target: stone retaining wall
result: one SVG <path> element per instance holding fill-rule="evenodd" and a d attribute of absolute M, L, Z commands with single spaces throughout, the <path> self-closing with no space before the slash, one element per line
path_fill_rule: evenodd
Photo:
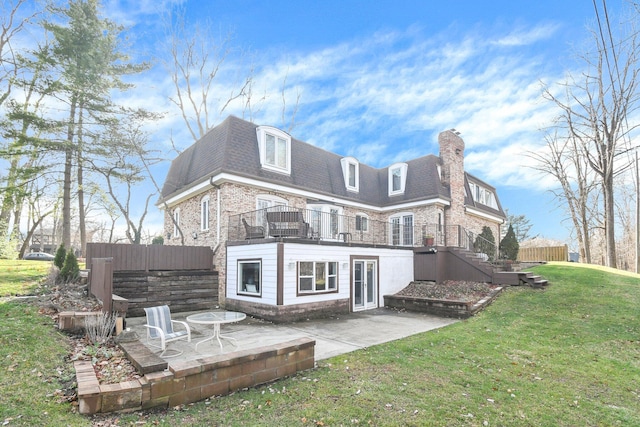
<path fill-rule="evenodd" d="M 139 379 L 116 384 L 100 385 L 90 361 L 74 361 L 78 388 L 79 413 L 88 414 L 142 410 L 157 407 L 170 407 L 194 402 L 218 395 L 225 395 L 240 389 L 270 382 L 314 367 L 315 363 L 314 355 L 315 341 L 308 338 L 299 338 L 285 343 L 201 358 L 197 360 L 171 363 L 166 370 L 148 373 Z"/>
<path fill-rule="evenodd" d="M 421 312 L 446 317 L 464 319 L 469 318 L 488 305 L 496 298 L 503 289 L 501 286 L 492 291 L 489 295 L 476 302 L 465 302 L 457 301 L 404 296 L 392 295 L 385 295 L 384 300 L 385 306 L 390 308 L 403 309 L 408 311 Z"/>

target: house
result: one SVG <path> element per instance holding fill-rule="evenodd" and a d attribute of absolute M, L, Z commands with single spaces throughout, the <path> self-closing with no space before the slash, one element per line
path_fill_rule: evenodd
<path fill-rule="evenodd" d="M 208 245 L 214 249 L 214 263 L 219 273 L 220 305 L 272 320 L 288 320 L 368 309 L 383 306 L 382 295 L 396 293 L 414 279 L 414 250 L 425 245 L 432 247 L 464 246 L 487 225 L 497 237 L 505 217 L 495 188 L 464 171 L 464 141 L 454 129 L 439 133 L 440 153 L 396 163 L 383 168 L 374 168 L 353 157 L 335 154 L 299 140 L 277 128 L 258 125 L 230 116 L 173 160 L 158 203 L 165 216 L 165 244 Z"/>

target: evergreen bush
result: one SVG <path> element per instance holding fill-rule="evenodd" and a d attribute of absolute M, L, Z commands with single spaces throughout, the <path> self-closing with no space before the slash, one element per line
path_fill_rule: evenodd
<path fill-rule="evenodd" d="M 513 228 L 510 224 L 508 230 L 505 236 L 500 243 L 500 247 L 502 255 L 508 260 L 515 261 L 517 257 L 519 250 L 519 244 Z"/>
<path fill-rule="evenodd" d="M 66 250 L 63 243 L 57 249 L 53 263 L 58 269 L 62 269 L 64 265 L 66 257 Z"/>
<path fill-rule="evenodd" d="M 79 276 L 79 265 L 76 256 L 71 249 L 67 254 L 65 259 L 64 264 L 60 271 L 59 277 L 61 281 L 65 283 L 75 281 Z"/>
<path fill-rule="evenodd" d="M 484 226 L 481 233 L 476 238 L 474 244 L 474 248 L 477 253 L 481 253 L 487 255 L 489 261 L 493 261 L 495 257 L 495 249 L 496 245 L 495 242 L 495 238 L 491 230 L 488 226 Z"/>

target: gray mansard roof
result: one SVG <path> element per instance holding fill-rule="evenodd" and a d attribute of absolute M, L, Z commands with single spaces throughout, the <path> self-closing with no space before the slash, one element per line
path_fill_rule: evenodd
<path fill-rule="evenodd" d="M 282 185 L 331 197 L 337 197 L 378 207 L 391 206 L 395 204 L 438 198 L 450 200 L 449 188 L 443 185 L 439 179 L 437 166 L 440 160 L 437 156 L 429 155 L 407 161 L 408 165 L 405 192 L 401 195 L 388 196 L 388 168 L 375 168 L 359 163 L 359 192 L 348 191 L 344 181 L 341 163 L 343 157 L 291 137 L 291 174 L 287 175 L 266 170 L 261 167 L 256 131 L 257 125 L 235 117 L 231 116 L 209 131 L 199 140 L 173 160 L 162 190 L 160 202 L 171 198 L 217 175 L 224 173 L 246 178 L 256 179 L 268 184 Z M 502 209 L 498 212 L 489 208 L 488 213 L 504 216 Z"/>

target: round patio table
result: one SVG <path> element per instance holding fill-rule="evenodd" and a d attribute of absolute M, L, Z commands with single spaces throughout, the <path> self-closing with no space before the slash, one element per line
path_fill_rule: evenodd
<path fill-rule="evenodd" d="M 187 322 L 195 324 L 209 325 L 213 325 L 213 334 L 210 336 L 198 342 L 195 347 L 196 351 L 199 345 L 210 340 L 217 339 L 222 352 L 223 350 L 223 346 L 220 338 L 235 340 L 234 338 L 226 336 L 220 335 L 221 324 L 239 322 L 245 319 L 246 315 L 245 313 L 229 311 L 215 311 L 211 312 L 208 312 L 191 315 L 186 318 Z"/>

